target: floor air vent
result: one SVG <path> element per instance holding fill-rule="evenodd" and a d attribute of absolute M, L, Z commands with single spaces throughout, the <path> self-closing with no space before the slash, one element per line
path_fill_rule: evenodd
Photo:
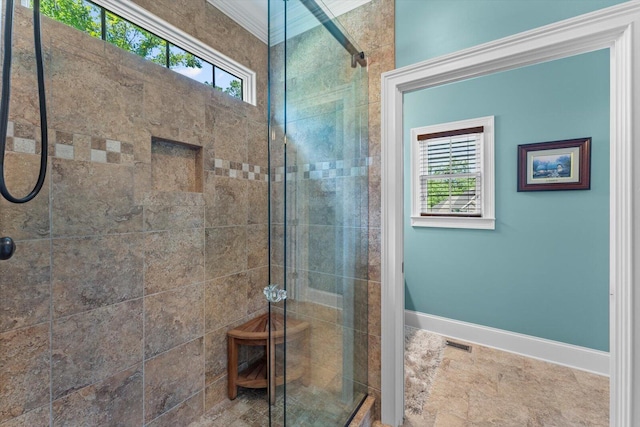
<path fill-rule="evenodd" d="M 472 352 L 472 347 L 469 345 L 467 345 L 453 341 L 449 340 L 446 340 L 446 345 L 449 346 L 468 352 Z"/>

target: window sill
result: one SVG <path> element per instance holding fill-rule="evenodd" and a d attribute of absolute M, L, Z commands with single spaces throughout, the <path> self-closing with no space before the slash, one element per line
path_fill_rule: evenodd
<path fill-rule="evenodd" d="M 482 229 L 495 230 L 495 218 L 489 218 L 485 217 L 481 218 L 465 217 L 434 217 L 412 216 L 411 219 L 411 226 L 416 227 L 454 228 L 475 229 Z"/>

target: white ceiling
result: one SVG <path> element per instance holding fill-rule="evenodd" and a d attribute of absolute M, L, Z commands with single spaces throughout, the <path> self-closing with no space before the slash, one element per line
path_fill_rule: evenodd
<path fill-rule="evenodd" d="M 206 0 L 257 37 L 266 44 L 268 40 L 268 0 Z M 292 6 L 287 11 L 288 26 L 287 31 L 288 36 L 299 34 L 319 24 L 315 19 L 310 19 L 310 14 L 302 4 L 291 2 Z M 316 0 L 329 16 L 339 16 L 372 0 Z M 283 41 L 283 30 L 273 32 L 272 43 Z M 275 16 L 274 21 L 280 21 Z"/>

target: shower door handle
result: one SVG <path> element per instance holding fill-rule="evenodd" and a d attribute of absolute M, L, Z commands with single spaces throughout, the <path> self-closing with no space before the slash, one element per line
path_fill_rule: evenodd
<path fill-rule="evenodd" d="M 287 291 L 278 288 L 278 285 L 272 284 L 264 288 L 263 292 L 267 300 L 272 303 L 276 303 L 286 299 L 287 297 Z"/>

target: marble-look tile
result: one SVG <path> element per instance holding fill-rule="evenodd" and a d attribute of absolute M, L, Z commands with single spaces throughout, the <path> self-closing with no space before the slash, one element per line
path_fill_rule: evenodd
<path fill-rule="evenodd" d="M 48 166 L 46 177 L 41 191 L 30 203 L 18 204 L 13 204 L 0 197 L 0 231 L 2 236 L 10 236 L 16 241 L 30 239 L 41 239 L 50 236 L 49 205 L 49 187 L 51 166 Z M 39 156 L 11 152 L 7 152 L 5 159 L 5 170 L 6 184 L 11 194 L 17 197 L 24 197 L 32 190 L 37 180 L 40 160 Z"/>
<path fill-rule="evenodd" d="M 228 402 L 227 385 L 227 376 L 225 375 L 214 382 L 208 385 L 205 389 L 205 411 L 208 411 L 214 407 L 224 402 Z"/>
<path fill-rule="evenodd" d="M 342 325 L 347 328 L 355 329 L 357 331 L 366 333 L 368 328 L 368 281 L 349 278 L 340 278 L 342 285 L 343 304 L 342 309 L 344 311 L 343 316 Z"/>
<path fill-rule="evenodd" d="M 50 240 L 35 240 L 16 243 L 16 252 L 10 260 L 2 261 L 3 270 L 0 279 L 0 332 L 36 324 L 49 319 L 49 308 L 50 256 Z"/>
<path fill-rule="evenodd" d="M 248 161 L 250 164 L 257 165 L 266 169 L 268 162 L 268 128 L 267 124 L 264 120 L 259 122 L 249 120 L 248 123 Z"/>
<path fill-rule="evenodd" d="M 213 172 L 206 172 L 205 188 L 206 218 L 206 227 L 212 227 L 236 225 L 245 225 L 247 221 L 248 197 L 247 180 L 215 175 Z"/>
<path fill-rule="evenodd" d="M 307 284 L 310 289 L 315 289 L 334 294 L 342 294 L 343 279 L 333 274 L 318 273 L 314 271 L 310 271 L 302 273 L 307 275 Z M 313 302 L 313 296 L 307 297 Z"/>
<path fill-rule="evenodd" d="M 153 134 L 161 138 L 176 140 L 179 134 L 179 129 L 191 121 L 187 111 L 189 108 L 185 106 L 185 99 L 178 91 L 176 85 L 169 87 L 162 87 L 155 82 L 145 85 L 144 94 L 143 118 L 151 125 L 150 128 Z M 199 99 L 194 99 L 194 106 L 199 105 Z M 197 111 L 200 108 L 192 108 Z"/>
<path fill-rule="evenodd" d="M 335 242 L 342 240 L 337 236 L 340 230 L 332 226 L 309 226 L 307 230 L 308 234 L 308 267 L 311 271 L 328 274 L 335 274 L 337 269 L 337 253 L 338 247 Z"/>
<path fill-rule="evenodd" d="M 145 297 L 145 357 L 150 358 L 158 354 L 203 335 L 204 329 L 204 316 L 203 283 L 183 287 Z"/>
<path fill-rule="evenodd" d="M 140 297 L 143 293 L 143 237 L 141 233 L 95 237 L 64 239 L 54 239 L 52 249 L 53 271 L 52 280 L 54 317 L 61 317 Z"/>
<path fill-rule="evenodd" d="M 232 328 L 224 327 L 208 333 L 204 336 L 204 344 L 206 353 L 205 358 L 205 383 L 208 385 L 217 380 L 227 373 L 227 331 Z"/>
<path fill-rule="evenodd" d="M 163 205 L 161 206 L 144 206 L 144 225 L 145 231 L 154 231 L 171 230 L 200 228 L 204 226 L 204 208 L 201 206 L 195 206 Z"/>
<path fill-rule="evenodd" d="M 133 167 L 73 161 L 52 158 L 53 165 L 51 179 L 53 180 L 52 201 L 53 235 L 57 237 L 91 235 L 142 231 L 142 207 L 134 203 L 133 180 Z"/>
<path fill-rule="evenodd" d="M 360 408 L 351 422 L 350 421 L 349 427 L 372 427 L 375 420 L 373 413 L 374 411 L 375 400 L 372 396 L 368 396 Z"/>
<path fill-rule="evenodd" d="M 202 282 L 204 269 L 204 257 L 202 229 L 158 232 L 148 233 L 145 238 L 145 294 L 150 294 L 177 287 Z"/>
<path fill-rule="evenodd" d="M 200 148 L 195 146 L 158 139 L 152 140 L 151 160 L 152 170 L 152 178 L 154 189 L 158 191 L 166 191 L 197 192 L 202 191 L 202 168 L 200 162 Z"/>
<path fill-rule="evenodd" d="M 206 309 L 205 311 L 206 331 L 209 332 L 231 324 L 247 315 L 248 296 L 248 274 L 243 272 L 227 276 L 221 277 L 213 280 L 206 283 L 205 292 Z"/>
<path fill-rule="evenodd" d="M 7 332 L 0 334 L 0 423 L 12 419 L 48 403 L 49 397 L 49 324 L 47 323 Z"/>
<path fill-rule="evenodd" d="M 341 327 L 335 324 L 322 321 L 315 319 L 304 318 L 302 319 L 310 323 L 311 331 L 311 363 L 313 367 L 323 368 L 335 374 L 342 374 L 343 337 L 343 331 Z"/>
<path fill-rule="evenodd" d="M 75 134 L 73 137 L 74 159 L 80 161 L 91 161 L 91 138 L 89 135 Z"/>
<path fill-rule="evenodd" d="M 395 24 L 395 2 L 390 0 L 376 0 L 372 2 L 372 13 L 375 23 L 372 27 L 379 31 L 378 35 L 372 39 L 371 47 L 375 48 L 379 46 L 389 46 L 392 50 L 395 40 Z"/>
<path fill-rule="evenodd" d="M 199 419 L 204 414 L 204 391 L 201 391 L 161 416 L 157 418 L 147 425 L 147 427 L 164 427 L 187 426 Z"/>
<path fill-rule="evenodd" d="M 210 104 L 205 104 L 205 131 L 208 136 L 203 142 L 202 150 L 203 166 L 204 171 L 215 171 L 215 162 L 216 156 L 214 144 L 215 135 L 214 134 L 215 123 L 214 112 L 214 107 Z"/>
<path fill-rule="evenodd" d="M 369 236 L 368 247 L 368 276 L 369 280 L 377 282 L 381 281 L 381 228 L 369 228 L 368 232 Z"/>
<path fill-rule="evenodd" d="M 115 63 L 108 61 L 100 54 L 88 53 L 93 45 L 98 52 L 103 53 L 106 47 L 117 49 L 95 39 L 81 38 L 70 28 L 57 25 L 53 33 L 55 41 L 50 51 L 51 63 L 50 81 L 47 87 L 50 92 L 49 99 L 54 101 L 56 113 L 49 116 L 50 127 L 68 132 L 105 137 L 115 140 L 125 141 L 136 140 L 132 137 L 137 133 L 136 121 L 142 119 L 144 95 L 142 82 L 134 79 Z M 71 39 L 82 40 L 75 46 L 67 42 Z M 74 94 L 73 98 L 69 98 L 70 93 Z"/>
<path fill-rule="evenodd" d="M 105 379 L 124 369 L 142 361 L 142 298 L 101 308 L 64 318 L 54 322 L 52 338 L 52 392 L 54 400 L 63 397 L 74 391 Z"/>
<path fill-rule="evenodd" d="M 381 389 L 381 339 L 377 336 L 369 335 L 368 338 L 368 376 L 368 380 L 367 384 L 371 387 L 378 389 Z"/>
<path fill-rule="evenodd" d="M 381 336 L 381 285 L 379 282 L 369 281 L 368 284 L 368 334 L 376 336 Z"/>
<path fill-rule="evenodd" d="M 575 425 L 604 426 L 609 425 L 608 414 L 608 378 L 590 374 L 590 386 L 583 387 L 577 379 L 583 373 L 573 369 L 473 344 L 471 353 L 445 346 L 444 354 L 422 414 L 409 414 L 407 426 L 440 425 L 526 425 L 564 426 Z"/>
<path fill-rule="evenodd" d="M 348 227 L 368 227 L 368 211 L 369 207 L 368 200 L 368 176 L 349 176 L 337 179 L 337 189 L 336 196 L 337 200 L 336 213 L 336 223 Z"/>
<path fill-rule="evenodd" d="M 268 231 L 268 224 L 261 224 L 259 225 L 251 225 L 247 226 L 247 268 L 251 269 L 268 265 L 269 248 Z"/>
<path fill-rule="evenodd" d="M 367 52 L 369 64 L 369 103 L 375 103 L 380 101 L 381 92 L 380 87 L 381 79 L 380 74 L 387 71 L 393 70 L 395 67 L 395 52 L 392 46 L 386 45 Z"/>
<path fill-rule="evenodd" d="M 270 226 L 270 243 L 269 254 L 272 265 L 282 266 L 284 263 L 284 252 L 285 248 L 284 241 L 285 237 L 284 233 L 285 227 L 279 224 L 272 223 Z M 302 245 L 301 245 L 303 252 L 305 247 L 304 244 L 308 247 L 307 236 L 305 236 L 301 239 Z"/>
<path fill-rule="evenodd" d="M 341 322 L 342 315 L 341 310 L 311 301 L 303 300 L 310 297 L 304 296 L 300 296 L 295 306 L 296 313 L 302 316 L 309 317 L 331 323 L 338 324 Z M 291 305 L 288 305 L 288 311 L 291 311 Z"/>
<path fill-rule="evenodd" d="M 214 120 L 214 148 L 216 157 L 232 161 L 244 163 L 247 162 L 247 119 L 227 109 L 215 106 L 211 107 L 207 106 L 207 108 L 212 108 L 212 116 Z"/>
<path fill-rule="evenodd" d="M 336 181 L 335 177 L 319 180 L 308 180 L 302 182 L 297 196 L 305 198 L 305 203 L 301 203 L 302 209 L 302 223 L 307 223 L 313 225 L 336 225 L 339 205 L 338 207 Z"/>
<path fill-rule="evenodd" d="M 153 187 L 152 182 L 152 172 L 150 163 L 137 162 L 133 164 L 134 176 L 133 182 L 134 190 L 134 202 L 137 204 L 143 204 L 148 195 L 152 190 Z"/>
<path fill-rule="evenodd" d="M 144 380 L 145 398 L 145 422 L 150 422 L 173 407 L 179 404 L 199 390 L 203 389 L 204 358 L 203 339 L 199 338 L 163 353 L 152 359 L 145 361 L 145 376 Z"/>
<path fill-rule="evenodd" d="M 184 206 L 193 207 L 197 206 L 202 207 L 204 206 L 204 198 L 202 193 L 178 192 L 168 191 L 170 192 L 162 191 L 149 191 L 142 192 L 140 199 L 140 203 L 145 206 Z"/>
<path fill-rule="evenodd" d="M 368 377 L 370 373 L 369 366 L 369 357 L 368 352 L 370 348 L 369 342 L 369 338 L 366 332 L 357 331 L 353 331 L 353 335 L 350 343 L 352 346 L 351 351 L 345 351 L 343 357 L 348 360 L 353 360 L 353 372 L 350 379 L 354 382 L 353 389 L 357 389 L 364 385 L 368 385 Z M 344 334 L 348 334 L 350 331 L 345 331 Z M 373 369 L 374 371 L 377 367 L 375 365 Z"/>
<path fill-rule="evenodd" d="M 369 156 L 374 158 L 378 158 L 381 154 L 381 126 L 380 122 L 381 110 L 381 106 L 379 102 L 377 103 L 373 103 L 369 105 L 369 111 L 368 115 L 369 119 Z"/>
<path fill-rule="evenodd" d="M 368 223 L 370 227 L 379 228 L 381 223 L 381 178 L 380 174 L 381 164 L 381 157 L 372 157 L 368 178 L 369 178 L 368 194 L 369 214 Z"/>
<path fill-rule="evenodd" d="M 262 290 L 269 285 L 269 270 L 266 266 L 246 271 L 247 279 L 247 312 L 249 315 L 267 307 L 268 303 Z"/>
<path fill-rule="evenodd" d="M 0 423 L 1 427 L 50 427 L 50 416 L 49 405 L 47 405 L 33 410 L 15 418 L 13 418 L 3 423 Z"/>
<path fill-rule="evenodd" d="M 231 227 L 226 227 L 208 228 L 205 232 L 206 245 L 205 249 L 206 257 L 206 279 L 209 280 L 214 278 L 231 274 L 245 270 L 247 263 L 247 232 L 246 227 L 240 226 L 235 226 Z"/>
<path fill-rule="evenodd" d="M 486 424 L 491 423 L 495 425 L 527 425 L 529 418 L 529 414 L 526 406 L 507 397 L 499 396 L 487 396 L 472 389 L 469 394 L 469 405 L 467 421 L 472 424 Z"/>
<path fill-rule="evenodd" d="M 93 385 L 85 387 L 75 392 L 53 402 L 53 426 L 114 426 L 131 426 L 142 425 L 142 398 L 143 382 L 142 365 L 137 365 Z"/>
<path fill-rule="evenodd" d="M 264 224 L 268 223 L 269 204 L 268 183 L 260 181 L 248 181 L 248 213 L 247 224 Z"/>

